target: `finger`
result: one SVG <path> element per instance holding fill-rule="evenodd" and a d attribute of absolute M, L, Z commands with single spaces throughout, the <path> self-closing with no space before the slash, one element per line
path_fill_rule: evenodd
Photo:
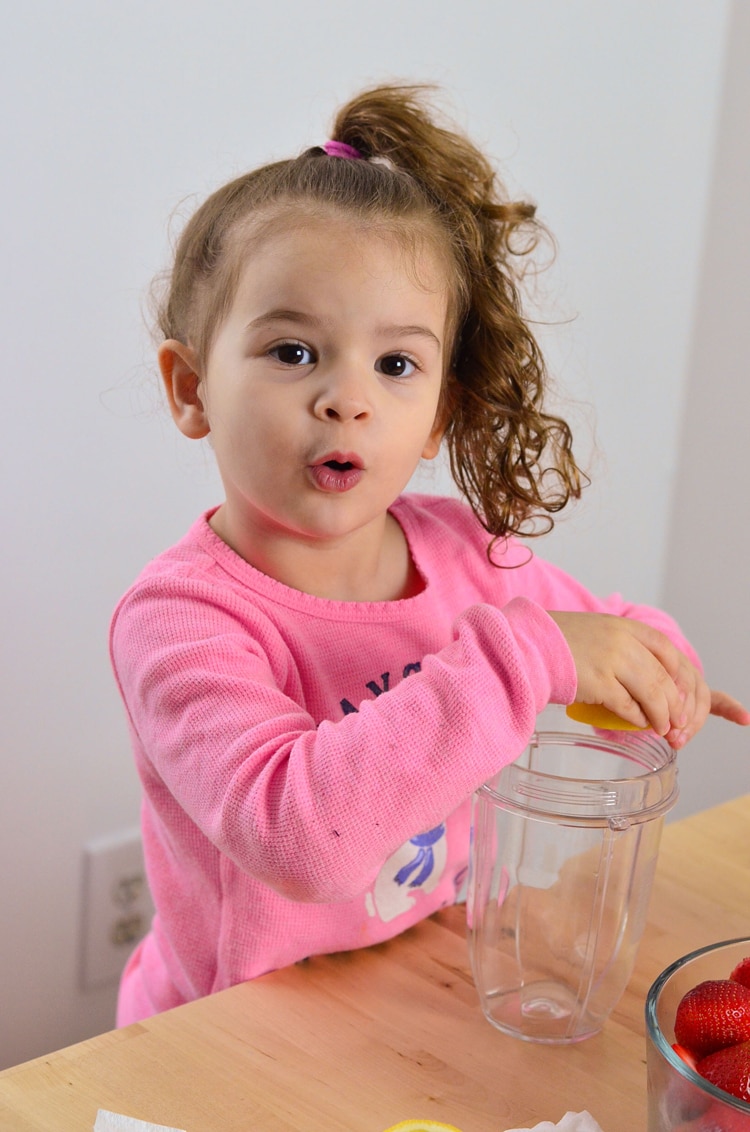
<path fill-rule="evenodd" d="M 602 706 L 608 709 L 621 719 L 626 721 L 638 728 L 646 729 L 652 726 L 650 719 L 643 710 L 639 701 L 633 696 L 625 685 L 616 682 L 603 698 Z"/>
<path fill-rule="evenodd" d="M 649 626 L 644 626 L 646 632 L 641 635 L 643 643 L 652 651 L 672 678 L 678 690 L 678 704 L 670 696 L 670 729 L 664 733 L 671 740 L 682 734 L 682 745 L 702 727 L 708 711 L 709 691 L 701 673 L 683 652 L 676 647 L 665 635 Z"/>
<path fill-rule="evenodd" d="M 660 658 L 674 681 L 678 694 L 677 701 L 670 700 L 670 727 L 675 733 L 688 731 L 692 728 L 697 716 L 701 716 L 701 721 L 695 728 L 702 726 L 709 703 L 707 686 L 701 674 L 684 654 L 675 648 L 672 654 L 666 649 L 660 649 Z"/>
<path fill-rule="evenodd" d="M 652 689 L 639 685 L 650 706 L 634 691 L 658 734 L 665 735 L 671 730 L 676 732 L 683 729 L 695 713 L 696 678 L 700 675 L 689 660 L 663 633 L 641 622 L 631 622 L 640 645 L 657 665 L 649 664 L 643 667 L 643 679 L 655 681 Z M 661 695 L 665 699 L 667 707 L 667 717 L 665 718 Z"/>
<path fill-rule="evenodd" d="M 681 720 L 676 720 L 676 728 L 681 731 L 687 736 L 691 736 L 704 724 L 710 705 L 710 695 L 709 690 L 702 675 L 688 659 L 683 654 L 676 681 L 682 700 L 683 713 Z"/>
<path fill-rule="evenodd" d="M 700 674 L 694 669 L 696 677 L 694 693 L 692 697 L 693 706 L 684 724 L 679 727 L 671 729 L 665 736 L 672 747 L 680 750 L 703 726 L 709 713 L 711 704 L 711 695 L 710 690 Z"/>
<path fill-rule="evenodd" d="M 679 693 L 673 682 L 662 666 L 648 653 L 644 653 L 641 662 L 629 676 L 621 676 L 622 691 L 619 696 L 623 705 L 623 710 L 611 707 L 625 718 L 639 726 L 648 727 L 660 735 L 665 735 L 672 725 L 672 709 L 679 706 Z"/>
<path fill-rule="evenodd" d="M 696 706 L 691 731 L 691 736 L 703 727 L 710 713 L 711 705 L 711 690 L 701 676 L 697 684 L 696 695 Z"/>
<path fill-rule="evenodd" d="M 693 706 L 693 691 L 689 686 L 680 688 L 658 659 L 653 658 L 653 663 L 649 672 L 644 674 L 651 682 L 644 694 L 647 698 L 641 700 L 644 710 L 650 719 L 654 730 L 664 737 L 672 728 L 681 729 L 684 725 Z"/>
<path fill-rule="evenodd" d="M 710 713 L 717 716 L 743 726 L 750 726 L 750 712 L 738 700 L 719 690 L 710 690 Z"/>

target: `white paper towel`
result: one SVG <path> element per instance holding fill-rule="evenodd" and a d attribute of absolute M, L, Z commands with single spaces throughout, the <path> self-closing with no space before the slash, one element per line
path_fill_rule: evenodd
<path fill-rule="evenodd" d="M 601 1128 L 587 1110 L 579 1112 L 568 1111 L 557 1124 L 547 1121 L 540 1122 L 531 1129 L 510 1129 L 506 1132 L 602 1132 Z"/>
<path fill-rule="evenodd" d="M 97 1115 L 93 1132 L 185 1132 L 185 1130 L 177 1129 L 141 1120 L 121 1114 L 99 1109 Z"/>
<path fill-rule="evenodd" d="M 185 1132 L 185 1130 L 175 1129 L 100 1109 L 97 1114 L 93 1132 Z M 531 1129 L 510 1129 L 506 1132 L 603 1132 L 591 1114 L 585 1111 L 579 1112 L 568 1111 L 557 1124 L 547 1121 L 540 1122 Z"/>

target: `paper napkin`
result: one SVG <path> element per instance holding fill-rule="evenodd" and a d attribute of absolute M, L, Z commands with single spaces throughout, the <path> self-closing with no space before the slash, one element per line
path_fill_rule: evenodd
<path fill-rule="evenodd" d="M 579 1112 L 568 1111 L 557 1124 L 547 1121 L 540 1122 L 531 1129 L 510 1129 L 506 1132 L 602 1132 L 601 1128 L 587 1110 Z"/>
<path fill-rule="evenodd" d="M 92 1132 L 185 1132 L 185 1130 L 176 1129 L 105 1110 L 100 1109 Z M 531 1129 L 510 1129 L 506 1132 L 603 1132 L 591 1114 L 585 1111 L 579 1112 L 568 1111 L 557 1124 L 547 1121 L 540 1122 Z"/>
<path fill-rule="evenodd" d="M 186 1132 L 184 1130 L 167 1127 L 105 1110 L 99 1109 L 97 1113 L 96 1121 L 92 1132 Z"/>

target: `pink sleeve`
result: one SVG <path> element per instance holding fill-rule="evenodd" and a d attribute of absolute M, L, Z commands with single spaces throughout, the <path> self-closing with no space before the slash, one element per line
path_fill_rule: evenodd
<path fill-rule="evenodd" d="M 112 631 L 112 659 L 135 737 L 136 756 L 149 793 L 167 808 L 176 802 L 212 843 L 242 869 L 292 899 L 314 901 L 344 900 L 363 890 L 389 855 L 416 831 L 437 825 L 482 782 L 519 755 L 533 730 L 537 714 L 550 702 L 569 702 L 575 694 L 575 673 L 566 642 L 550 617 L 536 603 L 516 597 L 502 611 L 489 605 L 473 605 L 456 619 L 453 640 L 436 654 L 425 656 L 420 671 L 338 721 L 316 722 L 299 704 L 283 692 L 284 655 L 274 655 L 216 601 L 210 587 L 191 584 L 189 597 L 151 583 L 130 594 L 117 610 Z"/>

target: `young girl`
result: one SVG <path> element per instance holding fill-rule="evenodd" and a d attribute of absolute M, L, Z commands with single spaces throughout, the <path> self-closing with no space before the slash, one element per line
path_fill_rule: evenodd
<path fill-rule="evenodd" d="M 388 86 L 361 94 L 339 112 L 330 143 L 240 177 L 211 195 L 184 229 L 160 315 L 159 363 L 173 419 L 188 438 L 210 437 L 226 493 L 221 506 L 201 517 L 179 543 L 149 564 L 114 612 L 110 646 L 144 790 L 143 838 L 156 912 L 153 928 L 129 961 L 121 987 L 118 1024 L 130 1022 L 310 956 L 377 943 L 455 900 L 467 870 L 471 791 L 521 753 L 547 703 L 596 702 L 682 746 L 702 725 L 709 710 L 744 724 L 750 717 L 734 699 L 708 690 L 691 649 L 667 615 L 614 598 L 602 602 L 514 539 L 581 492 L 567 424 L 543 411 L 544 367 L 519 301 L 520 265 L 539 231 L 531 206 L 508 202 L 487 161 L 468 140 L 433 121 L 420 88 Z M 453 499 L 401 494 L 420 460 L 435 457 L 446 443 L 454 476 L 471 506 Z"/>

